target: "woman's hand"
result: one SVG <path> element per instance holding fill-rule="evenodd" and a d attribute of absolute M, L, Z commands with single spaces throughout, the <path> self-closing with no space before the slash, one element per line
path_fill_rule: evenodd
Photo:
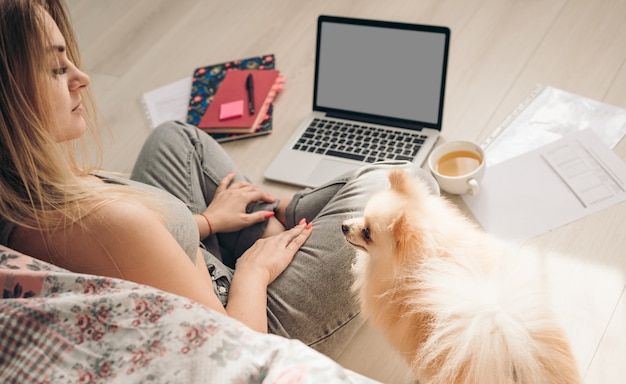
<path fill-rule="evenodd" d="M 267 332 L 267 287 L 283 272 L 293 259 L 295 254 L 310 235 L 312 228 L 311 223 L 307 224 L 302 220 L 299 225 L 277 235 L 257 240 L 237 261 L 235 271 L 231 285 L 226 310 L 229 315 L 243 322 L 250 327 L 261 332 Z"/>
<path fill-rule="evenodd" d="M 255 275 L 255 278 L 261 277 L 267 286 L 273 282 L 287 267 L 291 262 L 295 254 L 309 237 L 312 231 L 312 223 L 306 224 L 303 218 L 299 224 L 291 229 L 270 237 L 257 240 L 254 245 L 247 250 L 237 261 L 236 266 L 236 274 L 242 274 L 247 273 Z"/>
<path fill-rule="evenodd" d="M 233 171 L 226 176 L 219 184 L 214 197 L 210 204 L 203 213 L 210 220 L 211 230 L 212 233 L 223 232 L 232 232 L 237 231 L 259 222 L 266 220 L 275 214 L 271 211 L 259 211 L 251 213 L 246 213 L 246 208 L 251 202 L 260 201 L 272 203 L 276 200 L 268 193 L 262 192 L 256 185 L 246 182 L 232 182 L 237 172 Z"/>

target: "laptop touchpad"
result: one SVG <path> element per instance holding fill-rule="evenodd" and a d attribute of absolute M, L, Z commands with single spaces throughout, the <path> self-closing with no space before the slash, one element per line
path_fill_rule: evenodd
<path fill-rule="evenodd" d="M 357 169 L 360 165 L 339 160 L 333 160 L 324 158 L 319 163 L 315 169 L 308 178 L 307 183 L 313 186 L 319 186 L 349 171 Z"/>

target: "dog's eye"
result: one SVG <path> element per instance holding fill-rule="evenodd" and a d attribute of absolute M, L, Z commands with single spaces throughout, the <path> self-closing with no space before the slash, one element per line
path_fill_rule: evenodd
<path fill-rule="evenodd" d="M 369 242 L 370 241 L 371 241 L 370 233 L 370 229 L 367 227 L 362 230 L 362 235 L 364 239 L 365 240 Z"/>

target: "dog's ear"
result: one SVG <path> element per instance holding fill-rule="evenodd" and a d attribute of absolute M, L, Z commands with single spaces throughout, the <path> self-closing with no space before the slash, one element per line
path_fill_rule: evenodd
<path fill-rule="evenodd" d="M 413 197 L 420 196 L 421 194 L 420 188 L 418 188 L 417 183 L 413 176 L 408 174 L 400 168 L 394 168 L 389 171 L 388 177 L 391 190 L 404 196 Z"/>
<path fill-rule="evenodd" d="M 390 190 L 404 197 L 413 202 L 419 202 L 426 198 L 430 193 L 428 188 L 420 178 L 409 174 L 399 168 L 394 168 L 388 172 L 388 177 L 390 184 Z"/>
<path fill-rule="evenodd" d="M 402 262 L 406 256 L 416 252 L 420 249 L 421 239 L 419 230 L 415 228 L 409 216 L 406 212 L 402 212 L 393 223 L 392 228 L 392 235 L 395 242 L 396 252 L 396 256 L 400 258 Z"/>
<path fill-rule="evenodd" d="M 392 191 L 393 190 L 406 195 L 407 187 L 407 179 L 406 181 L 407 176 L 405 172 L 399 168 L 394 168 L 389 171 L 388 177 Z"/>

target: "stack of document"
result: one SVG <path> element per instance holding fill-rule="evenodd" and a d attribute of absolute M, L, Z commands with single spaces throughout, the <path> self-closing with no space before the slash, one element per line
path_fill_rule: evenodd
<path fill-rule="evenodd" d="M 151 127 L 154 128 L 163 122 L 170 120 L 184 121 L 202 128 L 217 141 L 223 142 L 271 134 L 273 130 L 273 103 L 277 94 L 284 86 L 285 78 L 275 70 L 275 55 L 268 54 L 195 68 L 192 76 L 178 80 L 142 94 L 140 99 Z M 219 119 L 219 112 L 207 110 L 212 106 L 217 110 L 221 109 L 224 100 L 220 101 L 217 93 L 221 88 L 224 96 L 229 97 L 228 89 L 234 90 L 236 95 L 235 100 L 243 101 L 252 95 L 256 109 L 250 109 L 247 104 L 245 109 L 253 112 L 244 114 L 243 108 L 238 119 Z M 231 71 L 229 76 L 236 80 L 233 75 L 238 72 L 248 74 L 254 71 L 253 87 L 247 87 L 242 84 L 239 88 L 226 87 L 222 89 L 222 85 Z M 265 76 L 260 70 L 272 72 L 274 80 L 266 87 Z M 217 124 L 222 128 L 229 127 L 230 129 L 213 129 Z M 217 97 L 219 102 L 213 105 L 212 100 Z M 206 121 L 201 121 L 209 111 Z"/>
<path fill-rule="evenodd" d="M 463 196 L 464 201 L 475 217 L 487 232 L 506 240 L 521 241 L 541 234 L 626 200 L 626 164 L 611 149 L 619 142 L 626 132 L 626 110 L 581 97 L 550 87 L 545 87 L 537 91 L 516 109 L 484 144 L 487 161 L 487 171 L 481 183 L 481 192 L 476 196 Z"/>

